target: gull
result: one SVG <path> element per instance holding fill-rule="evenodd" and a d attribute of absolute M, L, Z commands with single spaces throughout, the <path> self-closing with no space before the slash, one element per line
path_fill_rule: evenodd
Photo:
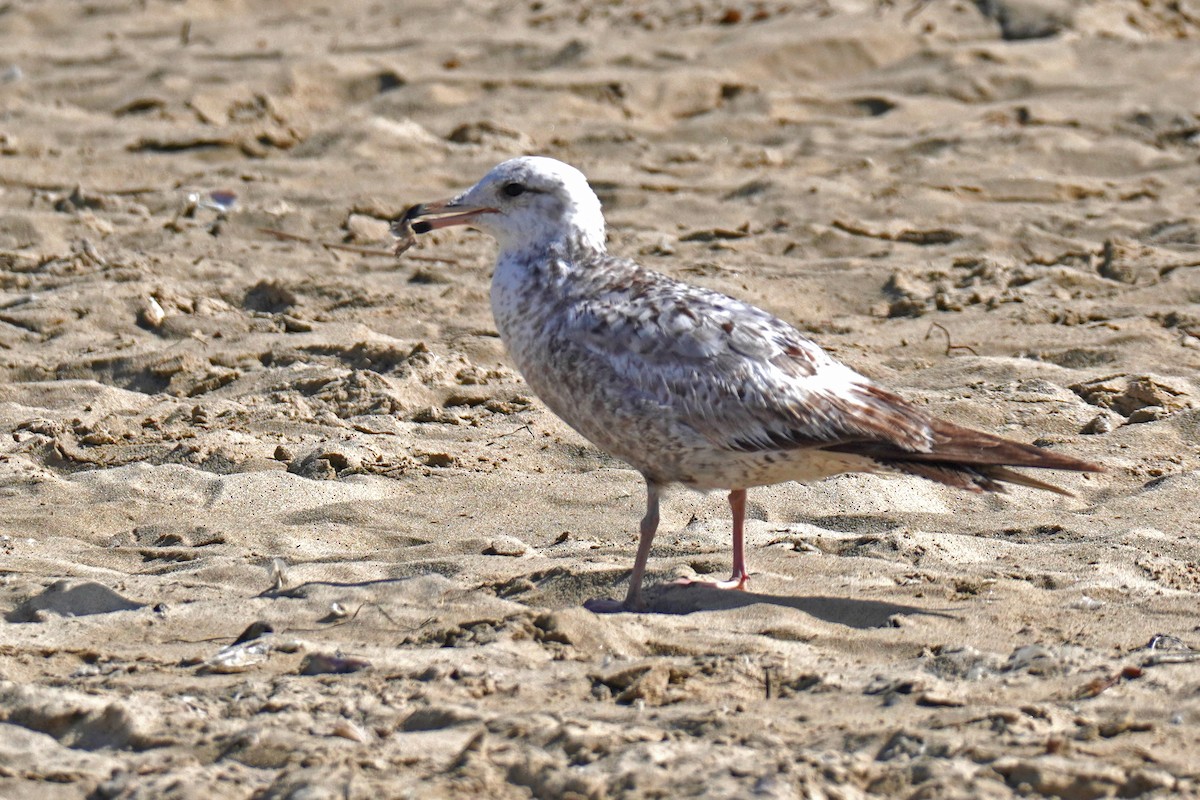
<path fill-rule="evenodd" d="M 732 517 L 733 572 L 729 580 L 702 583 L 720 589 L 744 589 L 749 578 L 743 545 L 747 489 L 790 481 L 808 482 L 852 472 L 909 474 L 973 492 L 1002 492 L 1006 483 L 1070 493 L 1009 468 L 1024 467 L 1096 472 L 1103 468 L 1085 461 L 957 425 L 931 415 L 835 359 L 784 321 L 746 302 L 657 273 L 606 251 L 606 228 L 600 202 L 580 170 L 548 157 L 529 156 L 503 161 L 467 191 L 451 199 L 415 205 L 398 221 L 397 230 L 419 234 L 456 225 L 470 225 L 496 238 L 499 249 L 489 295 L 497 329 L 517 369 L 546 406 L 590 442 L 639 471 L 646 482 L 646 511 L 625 599 L 593 599 L 584 605 L 596 612 L 645 611 L 642 583 L 659 519 L 660 494 L 667 485 L 727 491 Z"/>

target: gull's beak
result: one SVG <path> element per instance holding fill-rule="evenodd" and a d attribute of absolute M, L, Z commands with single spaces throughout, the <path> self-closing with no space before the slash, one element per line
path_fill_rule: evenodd
<path fill-rule="evenodd" d="M 498 209 L 490 207 L 457 206 L 453 200 L 441 200 L 433 202 L 414 205 L 406 211 L 400 221 L 400 225 L 410 225 L 412 231 L 419 234 L 427 233 L 433 230 L 452 226 L 469 224 L 479 216 L 490 213 L 498 213 Z"/>

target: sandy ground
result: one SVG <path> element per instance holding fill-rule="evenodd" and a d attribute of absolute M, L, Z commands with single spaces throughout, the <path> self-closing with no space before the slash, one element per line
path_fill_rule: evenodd
<path fill-rule="evenodd" d="M 0 798 L 755 797 L 1171 797 L 1200 795 L 1200 444 L 1200 7 L 1193 2 L 991 2 L 856 2 L 300 2 L 41 2 L 0 9 L 0 687 Z M 542 408 L 507 361 L 485 302 L 494 245 L 461 228 L 429 237 L 400 261 L 388 255 L 387 220 L 408 204 L 460 191 L 498 161 L 520 153 L 548 153 L 583 168 L 606 205 L 612 251 L 766 306 L 866 373 L 953 420 L 1097 461 L 1108 473 L 1058 477 L 1074 500 L 1024 489 L 983 498 L 908 479 L 853 476 L 751 492 L 749 593 L 669 587 L 673 578 L 728 571 L 728 513 L 721 495 L 670 494 L 650 570 L 652 614 L 595 617 L 579 607 L 586 597 L 624 592 L 644 496 L 638 475 L 588 445 Z"/>

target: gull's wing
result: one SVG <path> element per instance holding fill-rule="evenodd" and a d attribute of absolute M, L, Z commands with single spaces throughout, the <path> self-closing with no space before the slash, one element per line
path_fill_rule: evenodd
<path fill-rule="evenodd" d="M 574 340 L 625 382 L 625 390 L 652 398 L 718 448 L 742 452 L 775 451 L 861 442 L 907 452 L 928 452 L 934 440 L 928 415 L 838 362 L 788 324 L 747 303 L 640 268 L 625 260 L 610 258 L 588 270 L 593 274 L 569 300 L 570 314 L 563 327 Z"/>
<path fill-rule="evenodd" d="M 625 383 L 624 390 L 650 399 L 722 450 L 750 453 L 816 448 L 864 456 L 879 464 L 963 489 L 1003 491 L 1002 483 L 1015 483 L 1066 494 L 1064 490 L 1006 469 L 1015 466 L 1099 472 L 1102 466 L 934 418 L 835 360 L 785 322 L 747 303 L 646 270 L 628 261 L 606 258 L 612 269 L 595 269 L 585 289 L 572 298 L 567 328 L 575 341 Z"/>

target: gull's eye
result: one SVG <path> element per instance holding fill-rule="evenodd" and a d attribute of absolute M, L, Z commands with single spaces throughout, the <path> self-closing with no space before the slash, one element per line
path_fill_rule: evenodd
<path fill-rule="evenodd" d="M 510 197 L 516 197 L 522 195 L 527 190 L 524 184 L 517 182 L 511 182 L 504 185 L 502 189 L 504 194 Z"/>

